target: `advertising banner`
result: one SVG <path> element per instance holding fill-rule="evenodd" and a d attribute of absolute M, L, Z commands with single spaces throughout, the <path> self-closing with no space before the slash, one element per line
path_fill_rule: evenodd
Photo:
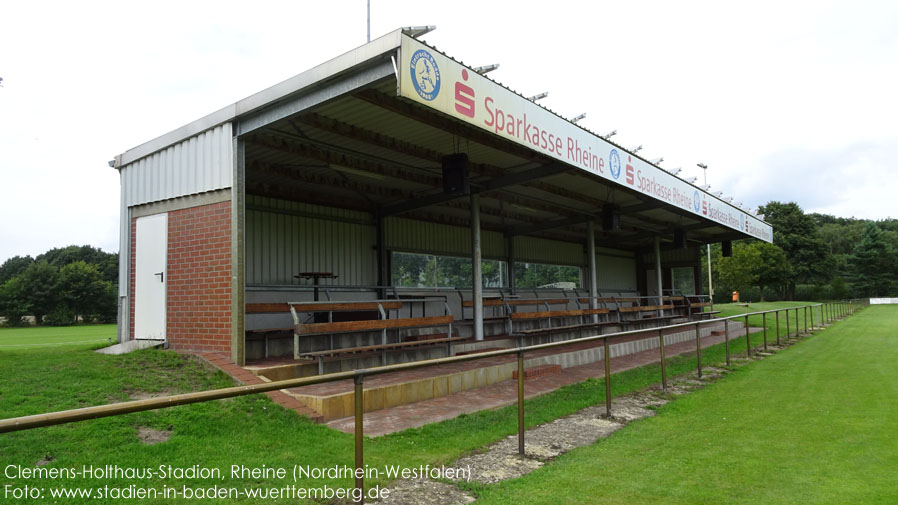
<path fill-rule="evenodd" d="M 400 95 L 505 138 L 560 161 L 694 214 L 767 242 L 772 242 L 772 227 L 736 207 L 615 146 L 447 57 L 430 47 L 408 36 L 403 36 L 398 69 Z"/>

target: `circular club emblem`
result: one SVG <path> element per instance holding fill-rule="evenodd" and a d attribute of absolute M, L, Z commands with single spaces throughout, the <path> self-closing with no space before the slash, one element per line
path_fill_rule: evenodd
<path fill-rule="evenodd" d="M 420 97 L 427 101 L 431 101 L 435 99 L 439 93 L 440 89 L 440 71 L 436 62 L 432 55 L 427 50 L 417 50 L 412 56 L 410 60 L 410 71 L 412 80 L 415 88 Z"/>
<path fill-rule="evenodd" d="M 694 196 L 694 202 L 693 200 L 694 209 L 696 213 L 700 212 L 701 206 L 701 202 L 700 193 L 697 191 L 695 191 Z"/>
<path fill-rule="evenodd" d="M 609 156 L 610 172 L 614 179 L 618 179 L 620 175 L 621 171 L 621 163 L 619 155 L 616 149 L 611 149 Z"/>

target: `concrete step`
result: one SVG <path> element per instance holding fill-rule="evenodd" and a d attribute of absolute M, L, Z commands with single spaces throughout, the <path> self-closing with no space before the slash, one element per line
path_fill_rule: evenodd
<path fill-rule="evenodd" d="M 562 369 L 561 364 L 548 364 L 544 365 L 541 365 L 534 367 L 524 369 L 524 379 L 526 380 L 541 377 L 548 375 L 560 373 Z M 512 379 L 518 379 L 518 371 L 514 370 L 512 373 Z"/>

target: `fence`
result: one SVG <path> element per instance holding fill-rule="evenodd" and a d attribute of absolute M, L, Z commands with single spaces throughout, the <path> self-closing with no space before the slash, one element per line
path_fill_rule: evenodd
<path fill-rule="evenodd" d="M 311 377 L 293 379 L 248 386 L 242 386 L 141 400 L 0 420 L 0 433 L 19 431 L 54 425 L 234 397 L 349 379 L 354 379 L 355 454 L 355 468 L 364 469 L 363 383 L 366 377 L 451 363 L 473 361 L 500 356 L 517 355 L 517 370 L 518 451 L 524 455 L 524 353 L 587 342 L 602 341 L 604 348 L 605 415 L 611 418 L 611 358 L 609 347 L 612 339 L 656 331 L 660 340 L 660 355 L 662 388 L 667 391 L 667 378 L 664 342 L 665 332 L 674 329 L 694 327 L 696 338 L 697 374 L 702 377 L 701 338 L 701 326 L 724 322 L 726 361 L 730 365 L 729 321 L 744 318 L 747 352 L 750 357 L 752 350 L 748 317 L 761 315 L 762 319 L 764 348 L 767 349 L 767 315 L 773 313 L 776 320 L 775 326 L 776 342 L 780 342 L 780 313 L 785 313 L 786 337 L 791 336 L 790 312 L 794 311 L 795 334 L 799 336 L 802 319 L 798 311 L 803 310 L 804 332 L 815 329 L 818 319 L 821 326 L 852 314 L 862 307 L 869 304 L 869 300 L 845 300 L 818 304 L 756 312 L 722 318 L 684 323 L 660 327 L 655 330 L 633 330 L 516 348 L 363 369 Z M 356 472 L 356 487 L 363 491 L 363 471 Z"/>

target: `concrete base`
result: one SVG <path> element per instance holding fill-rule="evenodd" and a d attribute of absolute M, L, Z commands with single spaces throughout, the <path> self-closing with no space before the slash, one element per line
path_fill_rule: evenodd
<path fill-rule="evenodd" d="M 486 386 L 511 379 L 517 370 L 517 361 L 512 357 L 501 363 L 487 363 L 464 370 L 446 372 L 437 366 L 433 375 L 410 378 L 399 383 L 379 384 L 366 383 L 364 390 L 364 412 L 370 412 L 453 394 Z M 349 383 L 342 391 L 326 394 L 306 394 L 300 389 L 283 391 L 321 415 L 325 422 L 353 415 L 354 410 L 354 393 Z M 547 355 L 525 358 L 525 368 L 553 365 L 568 368 L 597 362 L 604 359 L 604 350 L 602 344 L 597 342 L 593 347 Z M 624 342 L 615 343 L 609 346 L 612 358 L 658 348 L 660 343 L 655 335 L 647 334 Z M 292 374 L 300 373 L 304 376 L 313 374 L 300 365 L 286 365 L 252 372 L 271 380 L 287 379 Z M 689 329 L 665 335 L 665 344 L 670 345 L 695 339 L 694 331 Z M 469 344 L 467 350 L 496 345 L 497 340 Z M 730 323 L 731 335 L 734 339 L 743 328 L 742 323 Z M 702 329 L 702 337 L 708 337 L 715 328 L 707 327 Z M 501 343 L 512 344 L 511 339 Z"/>
<path fill-rule="evenodd" d="M 101 354 L 114 355 L 119 355 L 129 353 L 137 350 L 163 346 L 165 342 L 162 340 L 131 340 L 117 344 L 94 351 Z"/>

